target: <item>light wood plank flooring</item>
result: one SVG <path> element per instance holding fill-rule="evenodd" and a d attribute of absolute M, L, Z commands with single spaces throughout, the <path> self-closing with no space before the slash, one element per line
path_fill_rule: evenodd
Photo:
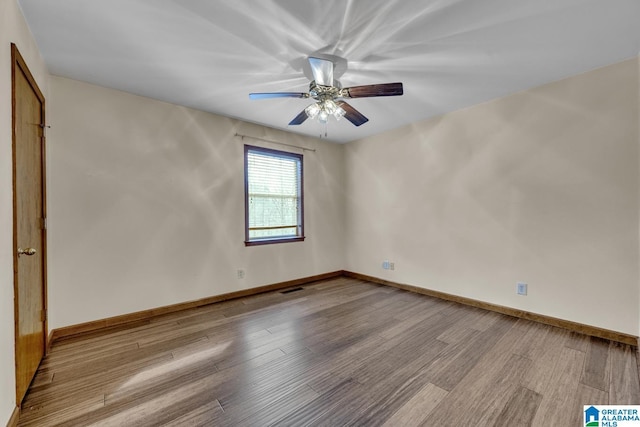
<path fill-rule="evenodd" d="M 126 327 L 59 340 L 45 358 L 23 404 L 20 425 L 172 426 L 193 425 L 222 426 L 315 426 L 581 426 L 583 404 L 640 404 L 636 348 L 512 317 L 353 279 L 341 278 L 302 286 L 302 290 L 287 293 L 273 292 L 171 314 Z"/>

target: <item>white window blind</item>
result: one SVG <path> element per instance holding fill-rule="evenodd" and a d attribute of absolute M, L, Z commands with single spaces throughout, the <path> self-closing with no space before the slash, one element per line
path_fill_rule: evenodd
<path fill-rule="evenodd" d="M 245 157 L 247 219 L 246 242 L 280 241 L 290 238 L 298 238 L 303 236 L 302 217 L 302 155 L 255 147 L 245 146 Z"/>

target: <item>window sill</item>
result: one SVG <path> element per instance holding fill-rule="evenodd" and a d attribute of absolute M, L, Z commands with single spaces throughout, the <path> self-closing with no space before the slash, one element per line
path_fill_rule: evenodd
<path fill-rule="evenodd" d="M 274 244 L 283 243 L 296 242 L 300 242 L 304 241 L 305 237 L 296 236 L 294 237 L 276 238 L 268 239 L 264 239 L 245 241 L 245 246 L 254 246 Z"/>

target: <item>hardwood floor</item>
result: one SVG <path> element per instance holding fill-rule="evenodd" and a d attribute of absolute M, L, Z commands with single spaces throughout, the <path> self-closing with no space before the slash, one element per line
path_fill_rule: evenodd
<path fill-rule="evenodd" d="M 322 425 L 327 426 L 581 426 L 583 404 L 640 404 L 636 348 L 516 318 L 350 278 L 339 278 L 302 286 L 301 290 L 287 293 L 273 292 L 174 313 L 112 330 L 63 339 L 55 342 L 40 368 L 24 402 L 19 426 L 133 425 L 282 426 Z"/>

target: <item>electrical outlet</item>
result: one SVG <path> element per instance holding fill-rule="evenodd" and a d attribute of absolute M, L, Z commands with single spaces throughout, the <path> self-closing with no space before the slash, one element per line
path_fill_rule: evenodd
<path fill-rule="evenodd" d="M 390 269 L 390 262 L 388 260 L 384 260 L 382 264 L 382 268 L 386 270 Z"/>
<path fill-rule="evenodd" d="M 237 270 L 237 278 L 240 279 L 244 279 L 245 275 L 245 270 L 241 268 Z"/>
<path fill-rule="evenodd" d="M 395 270 L 395 262 L 390 262 L 389 265 L 389 269 L 391 270 Z"/>
<path fill-rule="evenodd" d="M 516 290 L 518 295 L 522 295 L 526 296 L 527 294 L 527 290 L 528 286 L 527 284 L 522 282 L 518 282 L 517 284 L 517 288 Z"/>

